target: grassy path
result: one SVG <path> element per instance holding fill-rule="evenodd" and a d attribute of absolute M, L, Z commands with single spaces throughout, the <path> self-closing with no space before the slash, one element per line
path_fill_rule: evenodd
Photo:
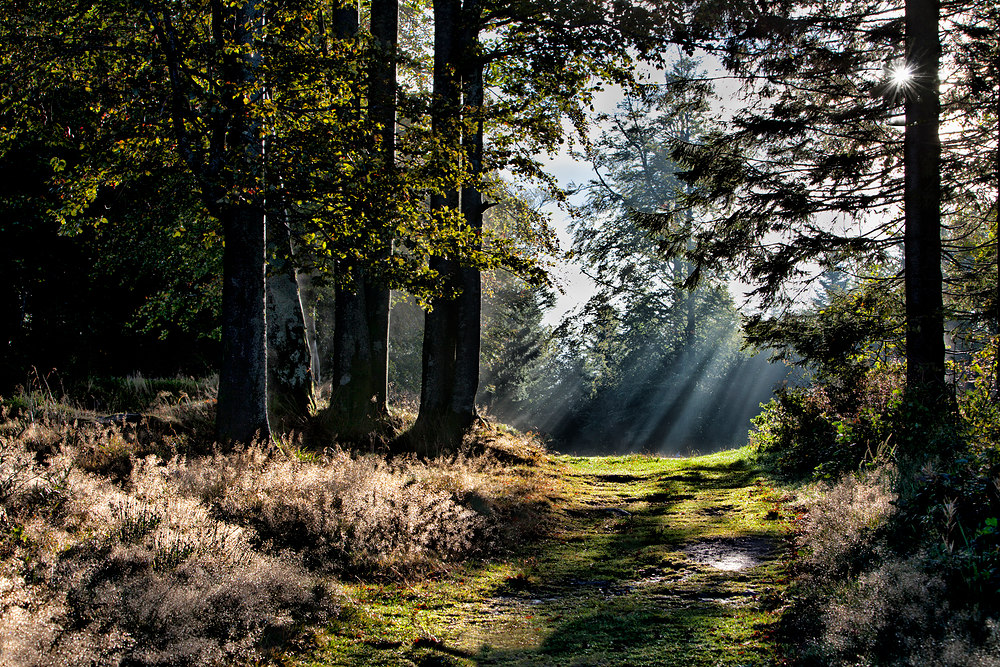
<path fill-rule="evenodd" d="M 598 458 L 558 457 L 549 472 L 552 504 L 558 525 L 550 537 L 506 558 L 462 567 L 439 579 L 411 585 L 356 585 L 346 587 L 355 604 L 339 623 L 322 636 L 310 657 L 289 664 L 314 666 L 351 665 L 573 666 L 596 665 L 771 665 L 778 660 L 767 639 L 782 585 L 788 523 L 777 494 L 748 462 L 742 449 L 704 457 L 685 459 L 661 459 L 637 456 Z"/>

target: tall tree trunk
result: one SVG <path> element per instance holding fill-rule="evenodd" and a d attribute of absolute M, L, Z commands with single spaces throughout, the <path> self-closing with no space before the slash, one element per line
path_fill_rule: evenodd
<path fill-rule="evenodd" d="M 421 398 L 416 428 L 420 430 L 426 428 L 436 432 L 446 427 L 444 423 L 447 416 L 455 374 L 455 356 L 457 325 L 457 309 L 455 300 L 450 298 L 438 298 L 433 301 L 432 309 L 425 314 L 422 360 Z M 454 261 L 440 257 L 431 257 L 430 268 L 448 279 L 448 289 L 453 289 L 457 266 Z"/>
<path fill-rule="evenodd" d="M 265 294 L 265 220 L 262 206 L 226 206 L 221 213 L 224 235 L 222 314 L 221 318 L 222 354 L 219 382 L 216 429 L 218 438 L 225 443 L 240 442 L 247 443 L 257 438 L 267 439 L 270 434 L 267 416 Z"/>
<path fill-rule="evenodd" d="M 267 315 L 267 363 L 269 420 L 272 425 L 290 425 L 307 417 L 312 391 L 312 381 L 303 310 L 295 268 L 291 255 L 291 240 L 287 222 L 279 224 L 272 215 L 267 224 L 268 270 L 266 281 Z"/>
<path fill-rule="evenodd" d="M 994 261 L 997 274 L 994 284 L 994 335 L 1000 336 L 1000 43 L 995 41 L 992 65 L 992 72 L 994 117 L 997 123 L 994 137 L 997 142 L 997 147 L 994 156 L 994 178 L 996 189 L 993 205 L 994 219 Z M 1000 397 L 1000 339 L 998 339 L 997 347 L 994 353 L 993 380 L 993 386 L 994 396 Z M 1000 26 L 1000 13 L 995 3 L 991 10 L 991 16 L 994 27 Z"/>
<path fill-rule="evenodd" d="M 221 325 L 223 357 L 220 370 L 216 426 L 219 439 L 224 442 L 248 442 L 255 438 L 269 438 L 266 398 L 265 247 L 265 211 L 262 200 L 263 152 L 261 126 L 247 100 L 247 91 L 253 91 L 257 83 L 258 46 L 263 25 L 263 14 L 256 2 L 246 2 L 235 11 L 233 41 L 238 50 L 225 61 L 226 76 L 236 87 L 226 102 L 232 114 L 228 135 L 228 161 L 235 179 L 229 188 L 230 201 L 221 207 L 220 215 L 224 233 L 223 284 Z"/>
<path fill-rule="evenodd" d="M 372 58 L 369 79 L 369 111 L 372 121 L 381 128 L 372 152 L 376 155 L 377 168 L 390 178 L 395 170 L 396 100 L 396 54 L 398 38 L 398 0 L 371 0 L 371 32 L 377 51 Z M 369 278 L 365 282 L 365 293 L 370 341 L 373 384 L 377 411 L 388 414 L 388 349 L 390 306 L 390 290 L 384 283 Z M 391 207 L 372 211 L 372 219 L 379 227 L 384 256 L 391 254 L 392 234 L 392 221 L 387 214 Z"/>
<path fill-rule="evenodd" d="M 905 278 L 907 387 L 911 395 L 919 399 L 937 400 L 945 395 L 945 360 L 941 257 L 941 206 L 939 115 L 939 63 L 941 49 L 938 28 L 940 0 L 905 0 L 906 50 L 914 76 L 914 92 L 908 94 L 905 104 L 904 166 L 905 176 L 904 212 L 905 222 L 904 247 L 904 272 Z"/>
<path fill-rule="evenodd" d="M 379 419 L 386 414 L 387 355 L 389 291 L 369 280 L 365 267 L 340 261 L 337 267 L 337 281 L 334 304 L 334 351 L 331 373 L 332 390 L 329 408 L 320 416 L 325 430 L 336 433 L 342 438 L 353 440 L 370 436 Z M 359 22 L 356 7 L 346 3 L 334 11 L 333 35 L 339 39 L 349 39 L 356 36 Z M 369 109 L 371 113 L 387 114 L 385 96 L 394 95 L 394 78 L 391 92 L 379 89 L 379 110 Z M 356 200 L 352 205 L 357 214 L 373 212 L 372 202 Z M 394 105 L 389 105 L 392 109 L 393 125 L 395 116 Z M 356 111 L 360 120 L 360 102 Z M 369 216 L 377 221 L 379 216 Z M 374 150 L 374 140 L 370 148 Z"/>
<path fill-rule="evenodd" d="M 481 12 L 479 0 L 466 0 L 461 25 L 461 60 L 465 67 L 463 74 L 463 107 L 467 116 L 463 121 L 463 146 L 469 181 L 462 189 L 461 202 L 463 216 L 467 224 L 479 238 L 482 233 L 484 207 L 480 181 L 483 170 L 483 126 L 484 88 L 482 59 L 478 47 Z M 460 293 L 457 299 L 455 369 L 450 406 L 453 422 L 463 430 L 469 428 L 477 418 L 476 395 L 479 384 L 481 345 L 481 274 L 479 268 L 466 266 L 459 269 Z"/>
<path fill-rule="evenodd" d="M 455 357 L 457 326 L 457 306 L 454 299 L 445 296 L 433 299 L 432 310 L 426 313 L 422 362 L 421 402 L 417 422 L 414 427 L 416 448 L 424 453 L 453 442 L 455 429 L 448 418 L 455 373 Z M 434 51 L 433 99 L 431 116 L 432 132 L 442 146 L 456 146 L 460 140 L 461 96 L 458 59 L 459 49 L 457 35 L 461 13 L 461 0 L 435 0 L 433 4 L 435 33 Z M 449 258 L 432 256 L 429 266 L 440 274 L 446 292 L 453 290 L 459 277 L 457 264 Z M 460 209 L 460 193 L 456 188 L 431 197 L 431 215 Z"/>

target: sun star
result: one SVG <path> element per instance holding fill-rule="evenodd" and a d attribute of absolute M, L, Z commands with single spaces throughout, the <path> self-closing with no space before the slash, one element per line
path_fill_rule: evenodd
<path fill-rule="evenodd" d="M 904 62 L 898 62 L 892 68 L 890 74 L 890 79 L 894 88 L 906 88 L 914 78 L 913 68 L 908 64 Z"/>

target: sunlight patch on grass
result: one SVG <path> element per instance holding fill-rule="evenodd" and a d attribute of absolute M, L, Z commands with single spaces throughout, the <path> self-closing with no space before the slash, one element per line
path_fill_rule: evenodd
<path fill-rule="evenodd" d="M 789 524 L 782 497 L 752 466 L 745 448 L 692 459 L 666 459 L 644 456 L 604 457 L 554 457 L 549 500 L 556 519 L 548 537 L 504 558 L 462 567 L 435 581 L 377 587 L 354 587 L 351 593 L 370 620 L 332 628 L 322 660 L 313 665 L 357 664 L 516 665 L 766 665 L 777 659 L 767 637 L 778 616 L 776 601 L 784 566 L 781 555 Z M 754 544 L 754 566 L 725 571 L 693 555 L 692 547 L 706 544 L 719 551 Z"/>

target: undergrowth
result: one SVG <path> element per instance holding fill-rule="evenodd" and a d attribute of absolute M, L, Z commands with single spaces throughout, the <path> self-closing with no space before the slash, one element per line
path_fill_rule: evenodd
<path fill-rule="evenodd" d="M 512 533 L 508 516 L 542 511 L 532 504 L 533 473 L 501 462 L 503 446 L 521 452 L 522 460 L 541 455 L 539 446 L 529 438 L 488 429 L 477 436 L 482 452 L 432 460 L 394 459 L 291 439 L 271 445 L 223 451 L 210 442 L 213 402 L 209 393 L 178 397 L 152 396 L 139 419 L 109 419 L 42 391 L 3 400 L 0 410 L 0 665 L 184 665 L 251 664 L 311 639 L 312 629 L 336 617 L 342 605 L 337 578 L 407 579 L 445 570 L 458 561 L 495 552 L 526 535 Z M 140 405 L 122 400 L 117 407 Z"/>
<path fill-rule="evenodd" d="M 762 459 L 788 475 L 808 475 L 814 480 L 802 496 L 798 555 L 781 634 L 795 663 L 809 665 L 1000 665 L 1000 439 L 1000 426 L 990 374 L 976 370 L 993 366 L 972 362 L 956 387 L 956 413 L 904 403 L 898 388 L 898 374 L 874 368 L 866 381 L 854 384 L 854 394 L 832 401 L 823 385 L 782 394 L 757 421 L 758 432 L 753 438 Z M 994 354 L 991 347 L 982 352 L 984 358 Z"/>

